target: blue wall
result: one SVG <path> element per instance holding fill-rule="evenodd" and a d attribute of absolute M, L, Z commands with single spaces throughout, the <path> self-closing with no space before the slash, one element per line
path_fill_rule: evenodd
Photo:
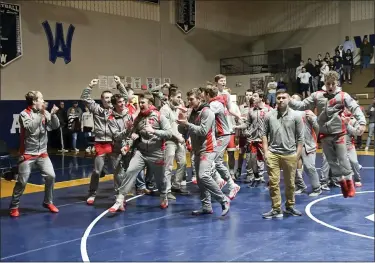
<path fill-rule="evenodd" d="M 13 149 L 19 149 L 19 140 L 20 130 L 16 129 L 12 131 L 12 127 L 14 120 L 13 114 L 18 114 L 22 111 L 27 107 L 25 100 L 11 100 L 7 101 L 2 100 L 4 101 L 0 101 L 0 139 L 6 141 L 8 148 Z M 53 105 L 59 106 L 60 100 L 48 100 L 49 106 L 49 112 Z M 72 106 L 73 102 L 78 100 L 64 100 L 66 110 Z M 84 140 L 81 133 L 78 142 L 78 146 L 82 148 Z M 84 106 L 79 100 L 79 105 L 84 112 Z"/>

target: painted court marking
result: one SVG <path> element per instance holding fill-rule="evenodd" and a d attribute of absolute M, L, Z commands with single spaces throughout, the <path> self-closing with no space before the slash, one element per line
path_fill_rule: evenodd
<path fill-rule="evenodd" d="M 375 214 L 373 214 L 368 216 L 365 218 L 374 222 L 375 220 Z"/>
<path fill-rule="evenodd" d="M 87 251 L 87 240 L 89 236 L 91 231 L 98 221 L 102 218 L 108 213 L 108 209 L 101 214 L 91 222 L 91 223 L 85 231 L 83 236 L 82 237 L 80 246 L 81 254 L 81 255 L 83 262 L 90 262 Z M 92 235 L 92 236 L 105 233 L 114 231 L 120 229 L 126 228 L 132 226 L 150 222 L 153 221 L 168 217 L 173 216 L 173 214 L 156 218 L 140 222 L 126 226 L 102 232 Z M 126 202 L 133 200 L 142 196 L 144 195 L 137 195 L 137 196 L 127 199 Z M 187 183 L 187 184 L 191 183 L 191 181 L 185 183 Z"/>
<path fill-rule="evenodd" d="M 356 236 L 373 240 L 375 240 L 375 238 L 373 236 L 369 236 L 350 231 L 336 227 L 320 220 L 315 217 L 311 212 L 311 207 L 315 204 L 319 203 L 321 201 L 331 198 L 337 197 L 341 197 L 343 195 L 341 194 L 335 194 L 337 195 L 333 195 L 320 198 L 311 202 L 306 206 L 305 211 L 308 216 L 314 221 L 319 224 L 337 231 L 342 232 L 347 234 Z M 370 193 L 374 193 L 374 191 L 361 191 L 363 192 L 358 192 L 355 194 L 363 194 Z"/>

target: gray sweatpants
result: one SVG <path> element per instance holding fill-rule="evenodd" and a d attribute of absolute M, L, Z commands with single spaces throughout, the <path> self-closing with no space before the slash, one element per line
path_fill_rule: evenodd
<path fill-rule="evenodd" d="M 332 171 L 332 177 L 338 177 L 338 180 L 342 175 L 345 180 L 351 180 L 353 175 L 353 170 L 352 170 L 350 162 L 348 161 L 348 157 L 346 141 L 346 136 L 328 136 L 321 139 L 324 154 L 330 167 Z"/>
<path fill-rule="evenodd" d="M 111 154 L 106 154 L 98 156 L 95 157 L 94 164 L 94 170 L 91 176 L 90 181 L 89 192 L 89 196 L 96 196 L 99 184 L 99 179 L 104 167 L 105 159 L 108 158 L 109 166 L 115 171 L 121 158 L 121 154 L 117 153 L 109 153 Z M 117 181 L 114 177 L 114 186 L 116 194 L 118 192 L 117 187 L 118 189 Z"/>
<path fill-rule="evenodd" d="M 127 166 L 126 173 L 122 172 L 118 174 L 119 181 L 122 181 L 118 189 L 120 194 L 125 195 L 130 192 L 134 185 L 138 175 L 147 165 L 147 170 L 153 172 L 157 188 L 160 192 L 160 196 L 163 200 L 167 198 L 167 179 L 165 175 L 165 170 L 164 151 L 160 150 L 152 152 L 147 152 L 147 153 L 136 150 L 136 151 L 130 162 L 128 168 Z M 120 170 L 125 172 L 125 169 Z"/>
<path fill-rule="evenodd" d="M 211 201 L 211 195 L 215 199 L 221 204 L 226 203 L 226 197 L 220 189 L 218 185 L 214 180 L 211 175 L 212 167 L 216 154 L 217 153 L 201 153 L 200 155 L 196 155 L 194 159 L 194 163 L 195 169 L 197 173 L 197 183 L 200 190 L 200 196 L 202 204 L 202 208 L 208 211 L 212 210 Z"/>
<path fill-rule="evenodd" d="M 165 175 L 167 179 L 167 191 L 171 193 L 171 188 L 177 189 L 181 189 L 181 183 L 186 172 L 186 153 L 185 144 L 177 143 L 170 141 L 166 142 L 165 158 L 166 162 L 165 169 Z M 176 158 L 177 168 L 174 176 L 173 174 L 173 162 Z"/>
<path fill-rule="evenodd" d="M 315 166 L 316 156 L 316 152 L 307 153 L 305 147 L 304 147 L 302 151 L 302 155 L 301 156 L 303 164 L 303 169 L 309 177 L 311 185 L 313 190 L 319 189 L 320 187 L 319 175 L 318 174 Z M 305 184 L 302 177 L 300 177 L 297 172 L 296 175 L 295 184 L 300 186 L 305 186 Z"/>
<path fill-rule="evenodd" d="M 350 163 L 353 170 L 354 176 L 354 181 L 357 182 L 361 182 L 360 171 L 362 168 L 363 167 L 359 164 L 357 155 L 355 147 L 354 146 L 350 149 L 348 149 L 348 158 Z"/>
<path fill-rule="evenodd" d="M 247 167 L 246 165 L 247 176 L 250 176 L 251 180 L 255 178 L 258 179 L 264 174 L 264 156 L 263 147 L 261 142 L 253 142 L 252 145 L 247 146 L 246 157 Z M 263 160 L 258 160 L 261 159 Z"/>
<path fill-rule="evenodd" d="M 50 159 L 47 155 L 46 157 L 38 157 L 34 159 L 31 159 L 23 161 L 18 165 L 18 174 L 17 181 L 14 187 L 11 201 L 10 208 L 19 208 L 20 199 L 24 191 L 32 170 L 35 167 L 39 169 L 45 181 L 44 204 L 53 204 L 53 194 L 55 178 L 55 174 L 53 166 Z"/>
<path fill-rule="evenodd" d="M 215 149 L 216 153 L 214 160 L 215 165 L 212 169 L 212 176 L 213 178 L 217 183 L 220 179 L 220 177 L 226 181 L 227 181 L 229 190 L 232 190 L 234 187 L 234 183 L 229 171 L 227 167 L 224 163 L 224 154 L 230 141 L 230 136 L 223 136 L 216 139 L 217 143 L 217 145 Z"/>

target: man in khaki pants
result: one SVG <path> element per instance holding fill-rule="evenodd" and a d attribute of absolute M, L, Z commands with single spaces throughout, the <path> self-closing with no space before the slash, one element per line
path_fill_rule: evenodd
<path fill-rule="evenodd" d="M 264 134 L 262 138 L 265 160 L 268 167 L 269 181 L 269 190 L 272 202 L 272 210 L 262 215 L 265 219 L 284 217 L 281 208 L 280 179 L 280 169 L 283 169 L 285 187 L 286 205 L 285 213 L 294 216 L 302 216 L 301 212 L 294 208 L 295 202 L 295 174 L 297 166 L 297 162 L 301 156 L 304 139 L 303 130 L 303 124 L 302 117 L 295 111 L 289 108 L 288 104 L 290 99 L 289 94 L 284 90 L 279 90 L 276 94 L 277 109 L 270 112 L 266 115 Z"/>

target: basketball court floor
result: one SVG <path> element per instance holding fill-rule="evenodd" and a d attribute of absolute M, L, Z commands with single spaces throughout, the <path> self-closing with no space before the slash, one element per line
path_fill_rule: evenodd
<path fill-rule="evenodd" d="M 38 173 L 34 173 L 27 188 L 27 193 L 21 199 L 21 217 L 11 219 L 8 214 L 10 188 L 6 191 L 4 185 L 11 183 L 2 179 L 1 218 L 1 261 L 149 261 L 214 261 L 218 262 L 251 261 L 374 261 L 374 155 L 359 155 L 362 168 L 363 187 L 358 188 L 355 198 L 343 198 L 338 187 L 315 198 L 304 195 L 296 196 L 296 207 L 303 213 L 303 217 L 285 217 L 281 219 L 263 220 L 261 214 L 270 210 L 270 199 L 268 190 L 263 186 L 256 188 L 248 188 L 246 184 L 241 184 L 241 190 L 231 205 L 231 210 L 226 217 L 220 217 L 221 209 L 217 203 L 213 204 L 215 214 L 198 217 L 192 216 L 191 211 L 200 207 L 198 187 L 188 182 L 187 187 L 193 194 L 189 196 L 177 196 L 177 201 L 171 201 L 168 209 L 162 211 L 159 207 L 159 198 L 154 196 L 131 196 L 125 212 L 112 215 L 105 211 L 114 203 L 113 184 L 109 175 L 102 179 L 99 195 L 94 206 L 87 206 L 85 202 L 88 188 L 88 177 L 92 169 L 92 159 L 83 157 L 54 155 L 50 156 L 55 166 L 57 179 L 55 194 L 55 203 L 60 209 L 59 214 L 52 214 L 41 206 L 43 198 L 43 183 Z M 321 166 L 321 157 L 319 153 L 317 167 Z"/>

